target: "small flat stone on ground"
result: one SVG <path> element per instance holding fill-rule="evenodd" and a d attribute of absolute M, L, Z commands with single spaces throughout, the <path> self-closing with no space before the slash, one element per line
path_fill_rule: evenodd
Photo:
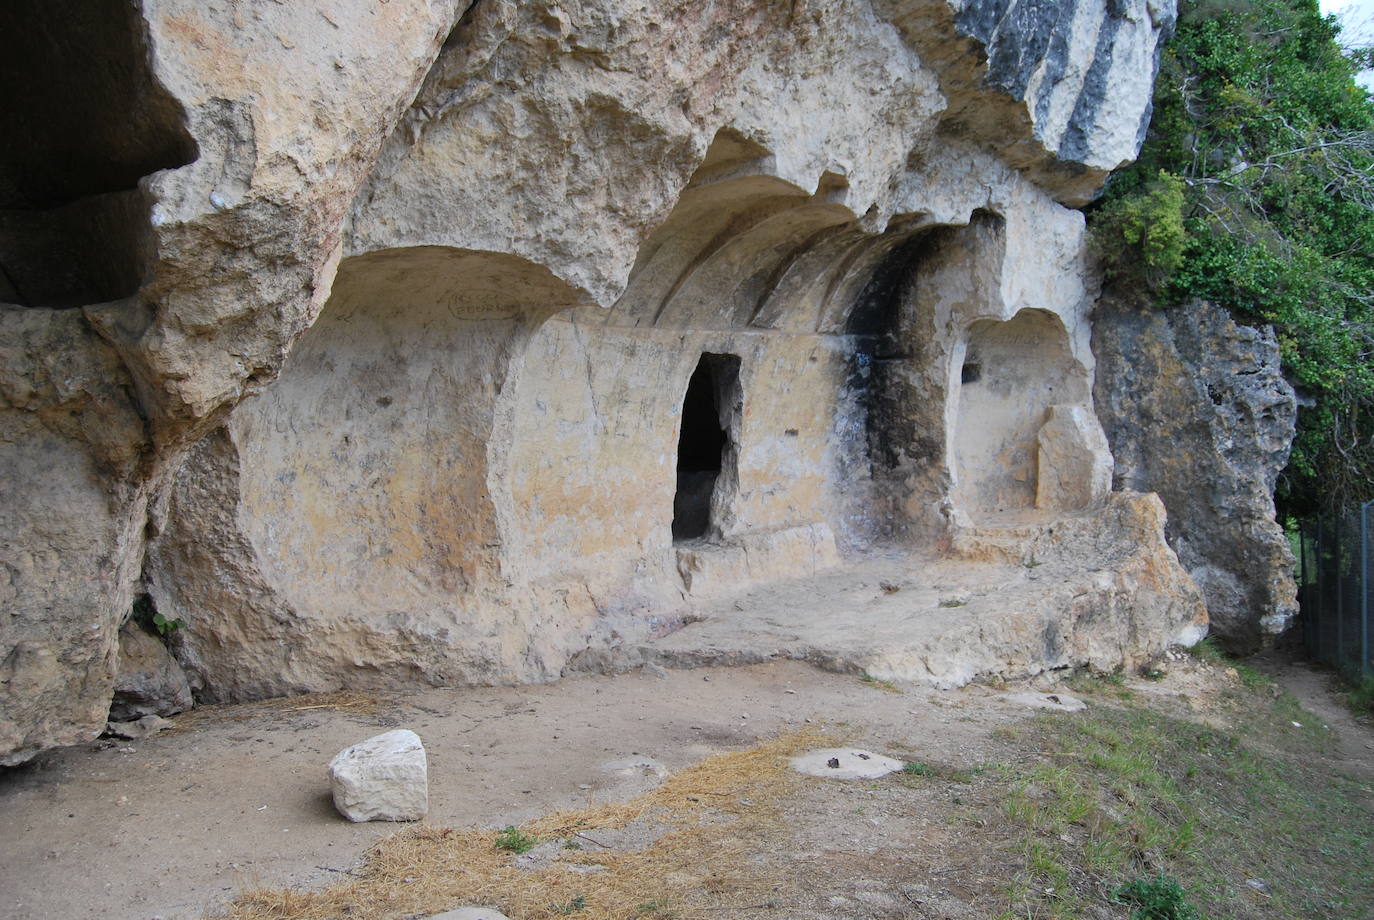
<path fill-rule="evenodd" d="M 903 762 L 881 755 L 855 748 L 831 748 L 817 750 L 792 758 L 790 762 L 793 769 L 804 774 L 837 779 L 874 779 L 903 769 Z"/>
<path fill-rule="evenodd" d="M 509 920 L 505 915 L 493 909 L 480 907 L 462 907 L 429 917 L 427 920 Z"/>
<path fill-rule="evenodd" d="M 1066 712 L 1077 712 L 1086 709 L 1086 704 L 1077 698 L 1061 693 L 1048 693 L 1022 692 L 1009 695 L 1009 700 L 1034 708 L 1048 709 Z"/>
<path fill-rule="evenodd" d="M 427 760 L 421 740 L 412 730 L 400 729 L 381 734 L 343 750 L 330 762 L 329 769 L 333 799 L 336 808 L 350 821 L 359 822 L 379 820 L 394 821 L 420 820 L 428 811 Z"/>
<path fill-rule="evenodd" d="M 625 777 L 651 776 L 660 779 L 667 778 L 669 771 L 662 763 L 652 758 L 644 757 L 629 757 L 610 761 L 603 764 L 602 769 L 606 772 Z"/>
<path fill-rule="evenodd" d="M 107 723 L 105 733 L 112 736 L 130 740 L 142 740 L 156 734 L 163 729 L 172 725 L 172 721 L 154 714 L 150 714 L 133 721 Z"/>

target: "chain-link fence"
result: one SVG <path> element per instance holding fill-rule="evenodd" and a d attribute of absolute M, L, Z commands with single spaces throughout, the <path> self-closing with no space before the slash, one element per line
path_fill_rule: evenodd
<path fill-rule="evenodd" d="M 1315 659 L 1331 665 L 1357 681 L 1374 675 L 1374 651 L 1371 647 L 1371 617 L 1374 613 L 1374 514 L 1374 502 L 1369 502 L 1346 514 L 1304 522 L 1299 531 L 1299 596 L 1304 641 L 1309 654 Z"/>

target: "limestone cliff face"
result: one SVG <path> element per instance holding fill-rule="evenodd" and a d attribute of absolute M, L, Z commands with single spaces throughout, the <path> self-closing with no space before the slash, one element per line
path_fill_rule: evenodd
<path fill-rule="evenodd" d="M 1094 349 L 1100 355 L 1095 392 L 1097 409 L 1112 445 L 1119 488 L 1158 492 L 1168 510 L 1168 541 L 1205 595 L 1213 632 L 1227 645 L 1241 652 L 1255 651 L 1265 638 L 1281 632 L 1297 613 L 1294 561 L 1288 542 L 1275 519 L 1273 492 L 1276 478 L 1287 463 L 1295 428 L 1297 406 L 1294 391 L 1281 374 L 1278 344 L 1271 329 L 1237 326 L 1223 309 L 1197 301 L 1164 312 L 1118 292 L 1104 297 L 1094 323 Z"/>
<path fill-rule="evenodd" d="M 548 679 L 581 649 L 670 628 L 715 571 L 764 578 L 817 570 L 884 537 L 945 541 L 951 529 L 1008 516 L 1067 513 L 1102 498 L 1091 486 L 1103 461 L 1088 391 L 1093 370 L 1079 205 L 1136 149 L 1169 5 L 1138 0 L 1040 4 L 930 0 L 708 4 L 427 0 L 98 4 L 58 39 L 41 2 L 6 3 L 0 34 L 22 36 L 6 67 L 45 74 L 42 92 L 10 111 L 0 178 L 0 400 L 4 589 L 11 615 L 0 626 L 0 763 L 89 736 L 103 724 L 117 666 L 117 636 L 140 581 L 163 611 L 188 623 L 174 644 L 204 698 L 235 698 L 348 684 Z M 687 550 L 671 538 L 684 399 L 705 366 L 722 447 L 701 545 Z M 1042 422 L 1060 417 L 1044 455 L 1069 459 L 1053 487 L 1033 482 Z M 1174 613 L 1152 635 L 1164 636 L 1193 614 Z"/>

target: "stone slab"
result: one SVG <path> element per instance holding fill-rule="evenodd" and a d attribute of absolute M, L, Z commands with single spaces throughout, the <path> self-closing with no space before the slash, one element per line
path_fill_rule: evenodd
<path fill-rule="evenodd" d="M 857 748 L 829 748 L 812 751 L 791 759 L 792 769 L 807 775 L 836 779 L 875 779 L 903 769 L 904 762 Z"/>
<path fill-rule="evenodd" d="M 1060 693 L 1045 693 L 1024 692 L 1009 695 L 1009 700 L 1034 708 L 1066 712 L 1078 712 L 1087 708 L 1085 703 L 1074 697 Z"/>
<path fill-rule="evenodd" d="M 462 907 L 429 917 L 428 920 L 509 920 L 505 915 L 493 909 L 481 907 Z"/>

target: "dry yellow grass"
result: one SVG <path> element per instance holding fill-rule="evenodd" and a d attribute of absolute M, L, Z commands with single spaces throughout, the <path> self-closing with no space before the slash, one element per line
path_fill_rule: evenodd
<path fill-rule="evenodd" d="M 497 831 L 417 827 L 396 834 L 371 849 L 357 878 L 315 891 L 261 889 L 243 893 L 232 905 L 226 920 L 327 920 L 331 918 L 396 918 L 436 913 L 466 904 L 494 907 L 516 920 L 577 916 L 588 920 L 646 918 L 728 917 L 730 910 L 762 905 L 776 897 L 777 878 L 755 855 L 780 837 L 777 803 L 800 779 L 786 767 L 786 757 L 825 741 L 821 732 L 808 730 L 741 751 L 715 755 L 668 778 L 662 785 L 628 802 L 554 813 L 525 824 L 520 830 L 543 841 L 581 840 L 576 834 L 626 826 L 640 818 L 669 830 L 642 851 L 561 848 L 548 866 L 537 869 L 517 869 L 512 853 L 496 848 Z"/>

